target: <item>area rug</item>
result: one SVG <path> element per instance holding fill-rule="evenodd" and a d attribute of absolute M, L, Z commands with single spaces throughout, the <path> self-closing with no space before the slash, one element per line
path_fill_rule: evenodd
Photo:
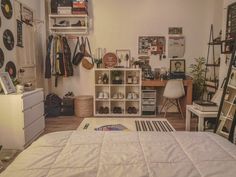
<path fill-rule="evenodd" d="M 85 118 L 80 125 L 77 130 L 82 131 L 86 130 L 93 131 L 150 131 L 167 132 L 176 131 L 168 121 L 167 119 L 161 118 L 99 118 L 101 117 L 93 118 L 95 117 L 91 117 L 89 118 Z"/>

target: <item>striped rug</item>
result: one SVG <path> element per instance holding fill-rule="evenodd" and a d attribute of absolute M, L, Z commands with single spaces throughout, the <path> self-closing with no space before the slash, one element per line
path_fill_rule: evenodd
<path fill-rule="evenodd" d="M 135 120 L 136 131 L 153 131 L 164 132 L 168 132 L 175 131 L 175 130 L 167 120 L 154 120 L 156 121 L 145 120 L 139 121 L 141 120 Z"/>
<path fill-rule="evenodd" d="M 80 125 L 77 130 L 82 131 L 152 131 L 165 132 L 169 132 L 176 131 L 168 121 L 167 119 L 161 118 L 111 118 L 91 117 L 89 118 L 85 118 Z"/>

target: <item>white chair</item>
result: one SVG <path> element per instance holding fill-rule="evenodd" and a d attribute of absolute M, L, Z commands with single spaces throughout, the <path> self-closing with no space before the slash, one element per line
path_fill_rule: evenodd
<path fill-rule="evenodd" d="M 184 96 L 185 94 L 185 92 L 182 79 L 175 79 L 171 80 L 168 80 L 164 90 L 163 96 L 165 100 L 160 110 L 160 114 L 162 110 L 164 107 L 165 113 L 164 117 L 166 117 L 166 112 L 167 114 L 168 109 L 174 105 L 176 106 L 178 110 L 181 115 L 182 118 L 184 119 L 184 118 L 180 103 L 180 98 Z"/>

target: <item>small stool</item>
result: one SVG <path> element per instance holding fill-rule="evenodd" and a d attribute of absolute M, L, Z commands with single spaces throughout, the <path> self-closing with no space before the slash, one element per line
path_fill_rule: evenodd
<path fill-rule="evenodd" d="M 85 95 L 83 96 L 79 96 L 75 97 L 74 104 L 75 111 L 75 115 L 78 117 L 89 117 L 93 116 L 93 96 Z"/>

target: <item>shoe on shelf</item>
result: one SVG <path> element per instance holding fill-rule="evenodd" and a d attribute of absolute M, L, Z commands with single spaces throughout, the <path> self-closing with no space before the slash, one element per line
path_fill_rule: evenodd
<path fill-rule="evenodd" d="M 103 96 L 104 99 L 108 99 L 109 97 L 109 95 L 106 91 L 105 93 L 104 91 Z"/>
<path fill-rule="evenodd" d="M 99 92 L 98 97 L 98 99 L 103 99 L 104 97 L 104 93 L 103 92 Z"/>
<path fill-rule="evenodd" d="M 127 112 L 130 114 L 132 114 L 132 107 L 128 107 Z"/>
<path fill-rule="evenodd" d="M 65 20 L 64 20 L 60 21 L 60 22 L 53 25 L 53 27 L 69 27 L 70 26 L 70 22 Z"/>
<path fill-rule="evenodd" d="M 132 94 L 132 98 L 134 99 L 138 99 L 138 94 L 134 92 Z"/>
<path fill-rule="evenodd" d="M 123 99 L 124 97 L 125 96 L 121 93 L 118 94 L 119 99 Z"/>
<path fill-rule="evenodd" d="M 132 113 L 135 114 L 137 114 L 137 109 L 134 107 L 130 108 L 132 109 Z"/>
<path fill-rule="evenodd" d="M 108 114 L 109 112 L 109 108 L 107 107 L 106 106 L 103 110 L 103 111 L 104 114 Z"/>
<path fill-rule="evenodd" d="M 132 94 L 133 93 L 129 92 L 127 98 L 128 99 L 132 99 Z"/>
<path fill-rule="evenodd" d="M 112 112 L 115 114 L 117 113 L 117 107 L 114 107 Z"/>
<path fill-rule="evenodd" d="M 80 19 L 77 23 L 73 24 L 70 25 L 73 27 L 78 27 L 82 26 Z"/>
<path fill-rule="evenodd" d="M 101 106 L 98 111 L 99 114 L 103 114 L 104 112 L 104 108 Z"/>
<path fill-rule="evenodd" d="M 112 98 L 114 99 L 118 99 L 118 95 L 119 94 L 115 93 Z"/>

